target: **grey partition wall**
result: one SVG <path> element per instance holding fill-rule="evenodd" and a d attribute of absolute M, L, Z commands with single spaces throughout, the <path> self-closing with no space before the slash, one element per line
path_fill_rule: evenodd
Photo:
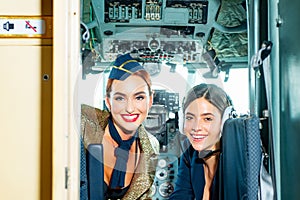
<path fill-rule="evenodd" d="M 270 75 L 272 82 L 272 109 L 273 113 L 272 120 L 272 130 L 274 138 L 274 146 L 275 160 L 277 193 L 278 199 L 299 199 L 300 193 L 300 174 L 298 170 L 300 165 L 300 87 L 300 50 L 299 46 L 300 24 L 300 1 L 296 0 L 278 0 L 278 2 L 269 0 L 269 38 L 274 43 L 270 61 L 272 72 Z"/>

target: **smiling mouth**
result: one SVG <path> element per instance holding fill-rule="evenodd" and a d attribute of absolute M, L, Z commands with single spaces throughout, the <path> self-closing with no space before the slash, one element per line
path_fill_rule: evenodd
<path fill-rule="evenodd" d="M 194 141 L 200 141 L 206 138 L 208 136 L 206 135 L 192 134 L 190 134 Z"/>
<path fill-rule="evenodd" d="M 138 119 L 139 115 L 137 114 L 125 114 L 121 115 L 124 121 L 127 122 L 134 122 Z"/>

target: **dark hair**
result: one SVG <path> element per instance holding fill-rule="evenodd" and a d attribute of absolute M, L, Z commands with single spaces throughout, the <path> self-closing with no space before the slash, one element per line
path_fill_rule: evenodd
<path fill-rule="evenodd" d="M 189 90 L 183 101 L 182 107 L 183 109 L 183 114 L 189 105 L 189 104 L 196 99 L 201 98 L 203 97 L 218 109 L 222 115 L 227 107 L 232 105 L 231 99 L 229 97 L 224 90 L 217 86 L 213 84 L 207 84 L 203 83 L 193 87 L 193 88 Z"/>
<path fill-rule="evenodd" d="M 143 70 L 140 70 L 132 74 L 131 75 L 131 76 L 134 75 L 141 77 L 146 83 L 148 87 L 149 93 L 150 96 L 152 93 L 152 88 L 151 90 L 152 84 L 151 79 L 149 73 L 147 71 Z M 109 99 L 110 97 L 110 95 L 112 84 L 115 79 L 108 79 L 106 87 L 106 95 Z"/>

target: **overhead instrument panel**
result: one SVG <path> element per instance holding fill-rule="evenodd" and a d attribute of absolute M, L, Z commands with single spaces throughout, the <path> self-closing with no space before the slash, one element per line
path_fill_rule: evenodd
<path fill-rule="evenodd" d="M 105 23 L 113 23 L 117 22 L 124 23 L 128 23 L 132 20 L 136 19 L 140 19 L 156 21 L 163 20 L 175 20 L 173 19 L 167 19 L 169 13 L 173 13 L 174 9 L 171 8 L 181 9 L 185 9 L 185 14 L 188 13 L 188 23 L 195 24 L 206 24 L 207 20 L 208 8 L 208 1 L 200 0 L 189 1 L 181 0 L 168 0 L 164 2 L 163 0 L 145 0 L 144 2 L 145 6 L 143 7 L 143 0 L 127 1 L 116 1 L 110 0 L 103 3 L 105 4 L 104 19 Z"/>
<path fill-rule="evenodd" d="M 188 15 L 189 13 L 188 19 L 188 23 L 193 24 L 205 24 L 207 23 L 208 9 L 208 1 L 198 0 L 191 1 L 179 0 L 167 0 L 166 3 L 166 7 L 169 8 L 184 8 L 188 9 Z"/>
<path fill-rule="evenodd" d="M 99 56 L 94 61 L 96 67 L 106 66 L 115 59 L 118 54 L 130 52 L 138 59 L 144 62 L 166 62 L 178 64 L 199 63 L 203 63 L 202 55 L 203 51 L 203 46 L 207 44 L 220 4 L 219 0 L 194 0 L 190 1 L 186 0 L 118 0 L 120 1 L 110 0 L 103 1 L 95 0 L 91 0 L 91 12 L 88 20 L 84 20 L 87 28 L 92 30 L 93 48 L 94 52 Z"/>
<path fill-rule="evenodd" d="M 130 20 L 137 19 L 142 19 L 142 0 L 123 1 L 119 1 L 110 0 L 106 1 L 103 1 L 104 5 L 104 22 L 107 23 L 130 23 Z"/>

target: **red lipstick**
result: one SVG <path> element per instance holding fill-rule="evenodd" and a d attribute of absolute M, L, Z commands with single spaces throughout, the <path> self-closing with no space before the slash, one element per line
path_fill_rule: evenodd
<path fill-rule="evenodd" d="M 124 121 L 127 122 L 134 122 L 138 119 L 139 115 L 137 114 L 123 114 L 121 115 Z"/>

